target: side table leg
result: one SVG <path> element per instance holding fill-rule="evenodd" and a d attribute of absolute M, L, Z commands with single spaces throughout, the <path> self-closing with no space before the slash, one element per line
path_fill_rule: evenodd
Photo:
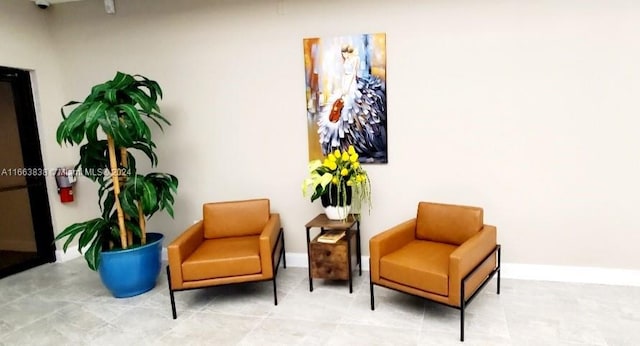
<path fill-rule="evenodd" d="M 351 254 L 352 238 L 354 238 L 347 233 L 347 236 L 349 236 L 349 238 L 347 242 L 347 253 L 348 271 L 349 289 L 350 295 L 353 291 L 352 282 L 352 259 Z"/>
<path fill-rule="evenodd" d="M 357 225 L 356 223 L 357 229 L 356 249 L 357 255 L 357 262 L 359 269 L 359 276 L 362 276 L 362 260 L 361 255 L 362 257 L 361 246 L 361 240 L 360 225 L 360 221 L 357 221 Z"/>
<path fill-rule="evenodd" d="M 310 249 L 310 228 L 307 227 L 306 229 L 307 247 L 308 267 L 309 287 L 311 293 L 313 291 L 313 287 L 311 271 Z"/>

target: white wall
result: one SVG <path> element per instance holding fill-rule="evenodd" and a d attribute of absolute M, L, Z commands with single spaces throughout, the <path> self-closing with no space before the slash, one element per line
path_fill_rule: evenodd
<path fill-rule="evenodd" d="M 307 153 L 302 38 L 380 31 L 387 34 L 389 165 L 367 166 L 373 182 L 374 204 L 371 214 L 363 216 L 363 240 L 415 214 L 417 201 L 424 200 L 484 206 L 486 223 L 497 225 L 505 262 L 640 269 L 640 256 L 634 250 L 640 223 L 635 211 L 640 202 L 638 153 L 640 141 L 635 125 L 640 109 L 638 94 L 640 87 L 640 2 L 619 0 L 529 1 L 283 1 L 172 1 L 131 0 L 118 2 L 116 16 L 105 15 L 100 0 L 57 5 L 48 14 L 55 51 L 65 77 L 59 84 L 66 98 L 83 98 L 90 86 L 112 77 L 116 70 L 147 75 L 163 84 L 166 96 L 161 107 L 174 124 L 164 133 L 156 132 L 161 171 L 171 171 L 181 179 L 175 221 L 163 216 L 152 219 L 151 227 L 173 238 L 200 216 L 202 202 L 268 196 L 274 210 L 281 213 L 289 251 L 305 253 L 304 224 L 322 210 L 301 196 L 300 184 L 306 173 Z M 54 124 L 44 122 L 46 150 L 53 157 L 65 157 L 70 149 L 58 149 L 53 143 Z M 94 217 L 78 206 L 55 209 L 56 219 Z M 57 100 L 59 91 L 50 86 L 42 96 Z M 58 76 L 49 76 L 47 84 L 58 84 Z M 78 188 L 92 190 L 87 180 Z"/>

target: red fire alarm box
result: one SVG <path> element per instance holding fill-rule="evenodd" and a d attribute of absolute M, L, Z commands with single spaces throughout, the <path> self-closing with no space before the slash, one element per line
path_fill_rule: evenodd
<path fill-rule="evenodd" d="M 56 172 L 56 183 L 58 188 L 58 192 L 62 203 L 68 203 L 74 201 L 73 192 L 73 186 L 76 181 L 76 171 L 72 169 L 64 168 L 58 168 Z"/>

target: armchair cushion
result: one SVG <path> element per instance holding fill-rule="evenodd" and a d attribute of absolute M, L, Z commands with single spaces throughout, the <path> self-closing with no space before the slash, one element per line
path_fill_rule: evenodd
<path fill-rule="evenodd" d="M 449 292 L 449 259 L 450 255 L 457 247 L 448 244 L 419 240 L 414 240 L 398 250 L 380 258 L 380 277 L 392 281 L 421 290 L 444 296 L 447 296 Z"/>
<path fill-rule="evenodd" d="M 454 245 L 460 245 L 477 233 L 483 226 L 483 212 L 482 208 L 467 206 L 442 204 L 425 202 L 420 202 L 418 207 L 416 231 L 416 238 L 423 240 L 446 243 Z"/>
<path fill-rule="evenodd" d="M 404 246 L 415 239 L 415 219 L 411 219 L 389 229 L 375 236 L 370 239 L 370 273 L 371 277 L 374 281 L 378 281 L 380 278 L 380 258 Z"/>
<path fill-rule="evenodd" d="M 205 240 L 182 264 L 182 270 L 183 280 L 188 281 L 254 274 L 261 272 L 261 263 L 259 245 L 259 236 L 247 236 L 243 237 L 223 238 Z"/>
<path fill-rule="evenodd" d="M 240 236 L 259 235 L 264 229 L 264 227 L 270 217 L 270 207 L 268 199 L 255 199 L 253 200 L 224 202 L 210 203 L 204 204 L 203 209 L 204 234 L 205 238 L 209 239 Z"/>

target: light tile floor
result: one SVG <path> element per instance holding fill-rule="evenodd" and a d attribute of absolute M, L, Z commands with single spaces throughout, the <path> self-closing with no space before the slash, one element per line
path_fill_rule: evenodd
<path fill-rule="evenodd" d="M 350 295 L 345 282 L 314 280 L 314 292 L 309 292 L 306 268 L 280 269 L 277 281 L 279 305 L 273 306 L 272 282 L 264 282 L 175 293 L 179 319 L 172 320 L 166 278 L 163 272 L 155 289 L 143 295 L 125 299 L 113 299 L 102 286 L 96 273 L 89 270 L 81 258 L 69 262 L 49 264 L 0 280 L 0 345 L 275 345 L 458 345 L 460 311 L 376 286 L 376 310 L 371 312 L 367 271 L 354 278 L 354 293 Z M 466 315 L 466 345 L 640 345 L 640 287 L 628 287 L 502 279 L 501 295 L 496 295 L 495 278 L 469 306 Z"/>

